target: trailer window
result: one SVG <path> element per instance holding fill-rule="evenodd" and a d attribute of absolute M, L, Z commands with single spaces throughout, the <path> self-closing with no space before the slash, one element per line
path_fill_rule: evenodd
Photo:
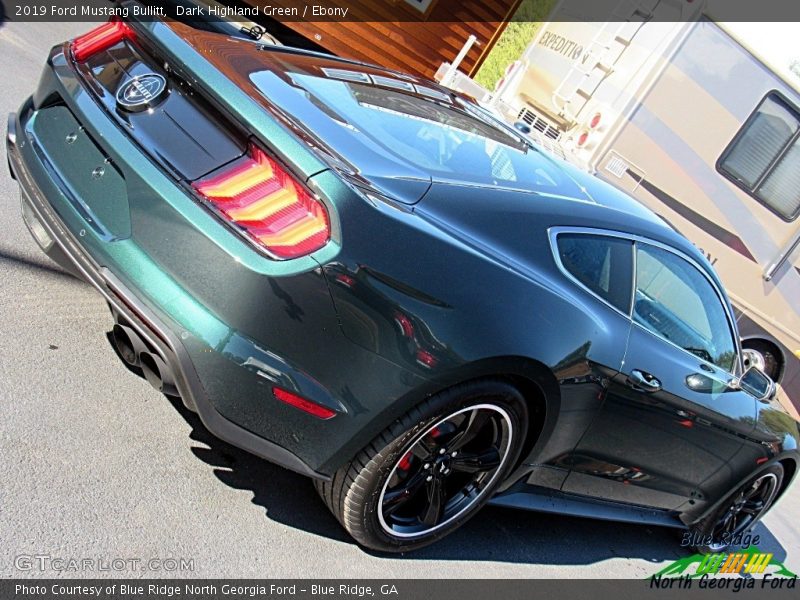
<path fill-rule="evenodd" d="M 777 93 L 770 93 L 763 100 L 722 155 L 718 165 L 720 172 L 786 221 L 794 221 L 800 213 L 800 124 L 800 113 Z"/>

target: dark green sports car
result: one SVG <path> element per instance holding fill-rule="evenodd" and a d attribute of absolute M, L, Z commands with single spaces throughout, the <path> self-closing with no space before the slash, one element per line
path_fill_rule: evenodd
<path fill-rule="evenodd" d="M 714 271 L 699 250 L 628 196 L 532 146 L 525 137 L 467 99 L 430 81 L 329 56 L 202 31 L 177 22 L 112 21 L 52 50 L 37 89 L 8 120 L 7 144 L 11 175 L 20 183 L 24 221 L 44 251 L 66 269 L 94 285 L 111 307 L 115 345 L 122 358 L 165 394 L 176 395 L 221 439 L 314 479 L 324 501 L 359 544 L 395 552 L 429 544 L 466 522 L 485 503 L 690 528 L 694 546 L 718 551 L 742 537 L 785 490 L 796 471 L 798 426 L 773 398 L 774 384 L 756 368 L 747 368 L 731 306 Z"/>

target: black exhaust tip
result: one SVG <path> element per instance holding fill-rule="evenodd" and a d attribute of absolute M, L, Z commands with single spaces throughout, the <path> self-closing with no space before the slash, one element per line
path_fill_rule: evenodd
<path fill-rule="evenodd" d="M 112 334 L 113 340 L 120 355 L 127 364 L 133 366 L 140 366 L 140 362 L 139 357 L 141 353 L 146 352 L 146 347 L 144 343 L 141 339 L 131 328 L 117 323 L 113 326 Z"/>
<path fill-rule="evenodd" d="M 170 396 L 179 396 L 177 389 L 174 382 L 174 377 L 170 368 L 159 356 L 148 352 L 142 352 L 139 356 L 139 364 L 145 378 L 154 388 L 163 393 Z"/>

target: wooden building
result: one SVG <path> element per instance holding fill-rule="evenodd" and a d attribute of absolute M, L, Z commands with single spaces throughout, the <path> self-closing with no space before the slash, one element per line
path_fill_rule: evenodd
<path fill-rule="evenodd" d="M 348 6 L 346 19 L 316 20 L 295 20 L 280 16 L 282 25 L 335 55 L 364 61 L 431 78 L 443 62 L 452 62 L 470 35 L 475 35 L 478 41 L 472 48 L 459 67 L 461 71 L 473 76 L 522 0 L 350 0 L 339 4 Z M 292 0 L 248 0 L 246 4 L 276 7 L 298 5 Z"/>

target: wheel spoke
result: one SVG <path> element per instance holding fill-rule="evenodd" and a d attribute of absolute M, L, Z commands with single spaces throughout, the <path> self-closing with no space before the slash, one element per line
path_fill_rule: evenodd
<path fill-rule="evenodd" d="M 451 462 L 451 467 L 453 470 L 467 473 L 475 473 L 491 471 L 500 465 L 501 457 L 497 448 L 491 447 L 481 452 L 475 453 L 466 453 L 460 454 L 453 458 Z"/>
<path fill-rule="evenodd" d="M 458 431 L 448 444 L 448 450 L 453 451 L 458 450 L 466 445 L 474 439 L 479 434 L 490 417 L 489 411 L 481 410 L 474 410 L 460 427 Z"/>
<path fill-rule="evenodd" d="M 434 526 L 439 522 L 444 511 L 444 497 L 443 480 L 438 477 L 434 477 L 431 481 L 427 482 L 426 488 L 428 501 L 421 518 L 422 523 L 428 526 Z"/>
<path fill-rule="evenodd" d="M 725 515 L 718 524 L 715 530 L 715 534 L 717 531 L 721 535 L 729 530 L 729 524 L 732 518 L 734 513 L 727 511 Z M 719 535 L 714 537 L 720 537 Z"/>
<path fill-rule="evenodd" d="M 761 485 L 755 485 L 748 490 L 742 494 L 741 499 L 746 502 L 750 500 L 760 494 L 761 490 Z"/>
<path fill-rule="evenodd" d="M 430 458 L 434 452 L 434 448 L 433 444 L 424 438 L 423 438 L 411 448 L 412 454 L 421 460 L 426 460 Z"/>
<path fill-rule="evenodd" d="M 736 533 L 741 525 L 741 513 L 735 513 L 732 518 L 730 527 L 729 531 L 732 533 Z"/>
<path fill-rule="evenodd" d="M 747 502 L 742 506 L 741 511 L 755 514 L 759 512 L 763 509 L 764 505 L 764 500 L 752 500 Z"/>
<path fill-rule="evenodd" d="M 389 515 L 396 511 L 401 506 L 416 495 L 419 490 L 423 488 L 426 481 L 426 473 L 420 472 L 411 477 L 405 482 L 403 482 L 399 488 L 385 493 L 382 507 L 384 514 Z"/>

